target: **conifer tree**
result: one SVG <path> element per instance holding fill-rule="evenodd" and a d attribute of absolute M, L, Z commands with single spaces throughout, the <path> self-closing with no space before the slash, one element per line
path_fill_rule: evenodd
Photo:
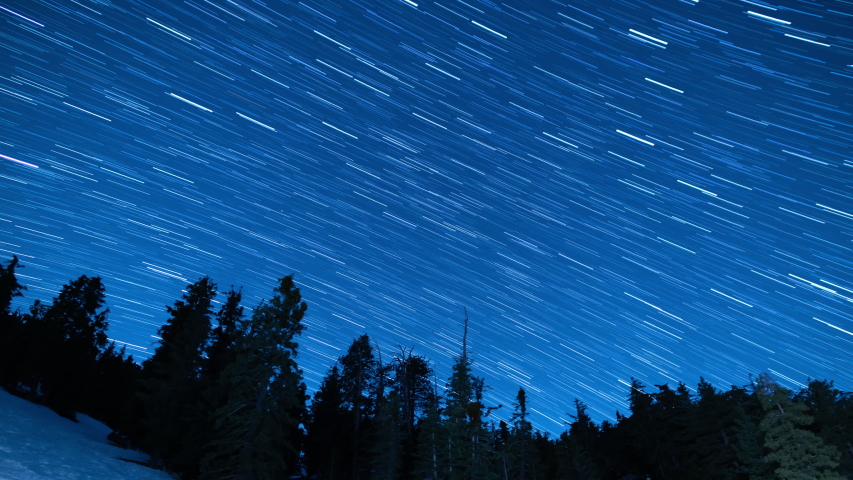
<path fill-rule="evenodd" d="M 655 399 L 649 393 L 645 392 L 645 385 L 637 379 L 632 377 L 628 400 L 631 413 L 630 417 L 620 417 L 617 427 L 617 432 L 624 444 L 625 450 L 621 456 L 623 464 L 627 474 L 633 474 L 649 472 L 654 468 L 654 440 L 648 437 L 655 435 L 652 406 Z"/>
<path fill-rule="evenodd" d="M 130 400 L 135 393 L 135 385 L 141 368 L 126 351 L 126 346 L 116 349 L 115 342 L 111 342 L 98 358 L 96 368 L 97 378 L 88 394 L 84 398 L 84 413 L 103 422 L 114 430 L 119 428 L 124 405 Z"/>
<path fill-rule="evenodd" d="M 568 415 L 574 420 L 570 424 L 569 431 L 561 435 L 558 444 L 559 451 L 558 456 L 559 467 L 558 471 L 561 478 L 576 480 L 596 480 L 600 478 L 594 457 L 598 441 L 599 430 L 587 412 L 587 406 L 578 399 L 574 399 L 575 415 Z"/>
<path fill-rule="evenodd" d="M 407 435 L 413 435 L 416 415 L 419 411 L 425 412 L 433 402 L 432 397 L 433 393 L 430 378 L 433 372 L 428 362 L 423 356 L 413 355 L 411 349 L 407 350 L 401 347 L 400 355 L 395 358 L 393 364 L 394 378 L 392 387 L 399 393 L 401 408 L 401 418 Z"/>
<path fill-rule="evenodd" d="M 14 271 L 24 266 L 19 264 L 19 260 L 17 256 L 13 256 L 12 260 L 7 262 L 6 266 L 0 265 L 0 316 L 11 313 L 11 302 L 15 297 L 19 297 L 23 295 L 22 291 L 27 290 L 27 288 L 19 283 Z"/>
<path fill-rule="evenodd" d="M 466 310 L 464 324 L 461 354 L 452 367 L 452 373 L 447 386 L 447 401 L 444 413 L 446 420 L 444 426 L 447 437 L 447 471 L 446 475 L 449 480 L 473 479 L 488 479 L 495 472 L 493 466 L 496 462 L 488 432 L 484 429 L 483 419 L 488 413 L 484 414 L 483 410 L 492 411 L 485 408 L 482 402 L 484 383 L 482 379 L 476 378 L 471 374 L 471 362 L 467 350 L 468 319 Z"/>
<path fill-rule="evenodd" d="M 848 478 L 853 478 L 853 393 L 845 393 L 834 387 L 833 381 L 827 381 L 809 380 L 808 387 L 797 395 L 796 400 L 801 402 L 808 406 L 810 415 L 814 417 L 814 422 L 809 429 L 814 432 L 828 444 L 836 447 L 841 455 L 839 469 L 840 474 Z"/>
<path fill-rule="evenodd" d="M 646 449 L 649 461 L 661 477 L 670 478 L 675 477 L 687 480 L 694 478 L 695 472 L 682 468 L 687 464 L 689 455 L 686 447 L 695 440 L 688 430 L 694 405 L 689 391 L 683 383 L 679 382 L 678 388 L 674 392 L 668 384 L 656 385 L 660 391 L 653 395 L 654 401 L 651 412 L 654 429 L 649 435 L 650 448 Z"/>
<path fill-rule="evenodd" d="M 311 404 L 305 450 L 305 464 L 309 475 L 316 475 L 323 480 L 339 480 L 351 472 L 350 464 L 351 458 L 350 451 L 352 431 L 349 427 L 350 415 L 345 408 L 339 368 L 337 362 L 322 380 L 314 396 Z"/>
<path fill-rule="evenodd" d="M 379 397 L 376 416 L 374 420 L 375 428 L 375 438 L 372 445 L 373 469 L 371 479 L 384 480 L 398 480 L 401 466 L 402 454 L 401 450 L 402 444 L 402 438 L 400 408 L 400 399 L 397 391 L 393 390 L 386 396 Z"/>
<path fill-rule="evenodd" d="M 10 389 L 20 380 L 18 367 L 25 352 L 24 347 L 26 343 L 23 317 L 19 312 L 10 310 L 13 298 L 22 296 L 26 287 L 19 283 L 15 274 L 15 269 L 22 268 L 16 255 L 5 266 L 0 265 L 0 385 Z"/>
<path fill-rule="evenodd" d="M 450 444 L 448 428 L 443 421 L 436 401 L 428 410 L 425 417 L 421 421 L 419 425 L 419 438 L 416 462 L 416 479 L 445 480 L 449 479 L 450 465 Z"/>
<path fill-rule="evenodd" d="M 206 351 L 207 358 L 204 375 L 208 383 L 215 383 L 225 368 L 233 360 L 234 346 L 241 333 L 239 327 L 244 318 L 244 308 L 240 303 L 242 299 L 242 290 L 236 290 L 232 287 L 226 294 L 226 300 L 216 315 L 217 325 L 211 333 L 211 342 Z"/>
<path fill-rule="evenodd" d="M 533 429 L 531 424 L 527 418 L 529 415 L 527 408 L 526 392 L 523 388 L 519 388 L 514 406 L 514 412 L 511 418 L 513 425 L 512 433 L 510 439 L 514 447 L 513 466 L 512 470 L 518 480 L 527 480 L 529 477 L 529 465 L 531 457 L 531 445 L 533 438 L 532 433 Z"/>
<path fill-rule="evenodd" d="M 698 398 L 695 408 L 689 419 L 688 433 L 693 442 L 688 444 L 692 450 L 682 461 L 685 472 L 704 472 L 703 474 L 716 478 L 729 478 L 734 474 L 736 457 L 734 446 L 735 440 L 734 436 L 738 410 L 733 404 L 732 398 L 718 391 L 701 377 L 697 388 Z M 699 474 L 693 473 L 693 477 Z"/>
<path fill-rule="evenodd" d="M 366 452 L 370 450 L 364 441 L 364 430 L 370 430 L 369 422 L 375 412 L 374 397 L 378 368 L 378 364 L 373 352 L 373 348 L 367 335 L 360 335 L 350 346 L 346 354 L 339 359 L 341 367 L 341 382 L 344 398 L 351 412 L 352 439 L 351 456 L 351 479 L 358 480 L 363 464 L 362 460 L 366 457 Z"/>
<path fill-rule="evenodd" d="M 38 341 L 31 353 L 38 356 L 34 363 L 40 367 L 39 377 L 41 381 L 38 386 L 43 394 L 40 400 L 61 414 L 73 419 L 86 389 L 91 388 L 96 379 L 96 359 L 107 343 L 108 309 L 103 308 L 105 303 L 105 289 L 99 277 L 88 277 L 84 275 L 63 286 L 59 294 L 33 325 L 33 331 L 38 332 L 33 338 Z"/>
<path fill-rule="evenodd" d="M 842 478 L 835 469 L 838 465 L 838 451 L 834 446 L 826 445 L 820 437 L 803 428 L 813 423 L 813 418 L 807 414 L 808 407 L 801 403 L 792 401 L 789 390 L 782 387 L 766 374 L 761 374 L 758 379 L 757 394 L 766 414 L 759 427 L 765 434 L 765 445 L 769 452 L 765 457 L 765 461 L 777 465 L 775 470 L 776 478 L 783 480 L 841 480 Z"/>
<path fill-rule="evenodd" d="M 239 480 L 258 480 L 284 477 L 298 468 L 294 461 L 302 445 L 292 444 L 303 415 L 305 398 L 301 372 L 295 360 L 298 344 L 295 339 L 305 328 L 301 321 L 307 308 L 294 284 L 292 276 L 285 276 L 274 290 L 276 294 L 270 301 L 262 303 L 241 326 L 242 334 L 236 347 L 234 361 L 228 365 L 220 378 L 228 390 L 228 403 L 216 411 L 215 439 L 209 447 L 202 464 L 201 478 L 212 479 L 233 478 Z"/>
<path fill-rule="evenodd" d="M 160 340 L 154 354 L 143 363 L 140 397 L 143 420 L 142 447 L 151 454 L 150 465 L 157 466 L 162 458 L 171 461 L 178 459 L 181 464 L 179 468 L 192 468 L 190 459 L 180 462 L 186 448 L 193 445 L 191 435 L 198 431 L 198 423 L 203 421 L 199 411 L 200 382 L 205 363 L 203 354 L 210 335 L 212 310 L 211 304 L 216 294 L 216 286 L 207 276 L 186 287 L 185 295 L 166 311 L 172 316 L 158 331 Z"/>
<path fill-rule="evenodd" d="M 489 430 L 486 425 L 485 420 L 493 410 L 501 408 L 501 404 L 495 407 L 486 407 L 483 400 L 484 392 L 487 388 L 484 377 L 472 377 L 473 401 L 468 406 L 467 410 L 468 416 L 468 433 L 471 445 L 471 454 L 467 477 L 473 480 L 488 480 L 498 478 L 497 464 L 498 454 L 494 447 L 494 432 Z"/>
<path fill-rule="evenodd" d="M 474 392 L 471 371 L 471 362 L 467 354 L 467 341 L 468 319 L 466 314 L 464 325 L 461 354 L 453 365 L 448 387 L 445 413 L 446 419 L 445 427 L 447 431 L 447 453 L 448 463 L 447 479 L 452 480 L 466 479 L 471 462 L 473 444 L 469 419 L 469 413 L 474 413 L 472 403 Z"/>
<path fill-rule="evenodd" d="M 773 480 L 773 470 L 770 465 L 764 461 L 764 433 L 759 429 L 759 424 L 765 413 L 758 399 L 755 383 L 751 381 L 751 384 L 744 387 L 734 386 L 724 394 L 734 417 L 733 428 L 734 434 L 732 440 L 735 459 L 734 469 L 736 474 L 757 480 Z"/>
<path fill-rule="evenodd" d="M 416 419 L 419 413 L 425 414 L 434 402 L 433 398 L 434 394 L 430 378 L 433 374 L 432 368 L 424 357 L 412 354 L 412 348 L 406 349 L 400 346 L 400 354 L 394 358 L 391 364 L 391 369 L 394 375 L 390 386 L 399 393 L 400 417 L 403 431 L 402 446 L 402 480 L 409 480 L 415 469 L 416 444 L 420 433 L 416 426 Z"/>

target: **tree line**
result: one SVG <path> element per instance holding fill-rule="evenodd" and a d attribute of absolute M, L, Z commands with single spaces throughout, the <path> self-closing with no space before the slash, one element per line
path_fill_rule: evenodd
<path fill-rule="evenodd" d="M 168 307 L 155 352 L 140 364 L 107 337 L 106 291 L 101 278 L 84 276 L 65 284 L 50 305 L 36 300 L 25 313 L 11 305 L 27 288 L 17 281 L 18 257 L 0 266 L 0 385 L 9 392 L 47 406 L 73 421 L 78 411 L 102 421 L 113 430 L 108 439 L 121 446 L 137 448 L 150 454 L 149 467 L 166 469 L 188 480 L 314 478 L 324 480 L 485 480 L 775 479 L 794 480 L 853 478 L 853 394 L 836 389 L 831 381 L 810 380 L 801 391 L 788 391 L 764 373 L 724 392 L 702 379 L 694 391 L 681 382 L 673 388 L 664 383 L 653 392 L 634 378 L 627 396 L 629 412 L 616 414 L 616 421 L 593 422 L 583 401 L 574 399 L 565 431 L 556 437 L 532 428 L 527 392 L 520 387 L 512 406 L 484 404 L 485 379 L 474 375 L 467 349 L 467 314 L 462 330 L 462 346 L 448 379 L 439 381 L 430 361 L 406 346 L 385 352 L 366 335 L 359 336 L 328 370 L 316 391 L 309 397 L 297 359 L 306 306 L 292 276 L 281 277 L 269 298 L 250 310 L 241 306 L 242 292 L 231 287 L 217 303 L 218 287 L 207 276 L 187 286 L 181 297 Z M 492 412 L 504 408 L 512 410 L 500 421 Z"/>

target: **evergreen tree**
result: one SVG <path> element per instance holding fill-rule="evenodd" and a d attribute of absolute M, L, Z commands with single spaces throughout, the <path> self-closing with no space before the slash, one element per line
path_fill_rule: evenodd
<path fill-rule="evenodd" d="M 808 407 L 791 399 L 788 390 L 782 387 L 766 374 L 761 374 L 759 378 L 756 392 L 766 414 L 759 427 L 765 434 L 765 447 L 770 451 L 765 457 L 765 461 L 777 465 L 775 470 L 776 478 L 783 480 L 841 480 L 842 478 L 835 469 L 838 465 L 838 451 L 834 446 L 826 445 L 820 437 L 803 428 L 813 423 L 813 418 L 806 414 Z"/>
<path fill-rule="evenodd" d="M 400 355 L 393 362 L 394 375 L 393 388 L 399 393 L 401 408 L 401 417 L 407 435 L 412 435 L 414 431 L 415 421 L 418 412 L 426 412 L 433 401 L 433 393 L 430 378 L 433 372 L 428 362 L 424 357 L 412 354 L 411 350 L 401 349 Z"/>
<path fill-rule="evenodd" d="M 462 353 L 453 365 L 447 391 L 447 399 L 445 412 L 446 420 L 445 427 L 447 431 L 447 480 L 456 480 L 465 479 L 469 472 L 473 448 L 471 425 L 469 421 L 469 414 L 476 413 L 477 407 L 472 404 L 474 392 L 473 379 L 471 372 L 471 362 L 467 354 L 467 341 L 468 319 L 466 314 L 464 326 L 462 346 Z"/>
<path fill-rule="evenodd" d="M 693 439 L 693 443 L 687 442 L 692 451 L 686 452 L 682 464 L 684 470 L 693 477 L 701 474 L 720 479 L 734 478 L 735 472 L 736 452 L 734 448 L 737 409 L 732 403 L 731 398 L 716 390 L 711 384 L 701 378 L 697 388 L 698 396 L 696 407 L 688 420 L 688 436 Z"/>
<path fill-rule="evenodd" d="M 512 466 L 511 470 L 517 480 L 527 480 L 529 476 L 530 461 L 532 456 L 530 451 L 533 438 L 532 432 L 533 430 L 531 423 L 527 420 L 528 415 L 526 403 L 526 393 L 523 388 L 519 388 L 514 406 L 514 412 L 511 418 L 513 423 L 513 427 L 510 439 L 512 447 L 511 450 L 514 454 L 511 462 Z"/>
<path fill-rule="evenodd" d="M 20 328 L 16 330 L 19 335 L 15 340 L 13 347 L 18 346 L 10 357 L 11 361 L 9 372 L 15 390 L 26 392 L 26 398 L 31 401 L 36 402 L 41 394 L 41 383 L 45 374 L 49 369 L 52 360 L 60 345 L 60 335 L 43 320 L 49 306 L 37 299 L 21 317 Z"/>
<path fill-rule="evenodd" d="M 204 375 L 208 383 L 215 383 L 229 363 L 233 360 L 234 348 L 241 333 L 239 327 L 244 318 L 244 308 L 240 303 L 242 299 L 242 290 L 234 290 L 233 286 L 226 294 L 226 299 L 216 316 L 217 324 L 211 334 L 212 341 L 206 351 L 207 358 Z"/>
<path fill-rule="evenodd" d="M 434 394 L 430 378 L 434 373 L 425 357 L 412 354 L 412 350 L 400 347 L 400 354 L 392 361 L 391 368 L 394 374 L 391 386 L 399 394 L 400 412 L 400 417 L 403 430 L 402 447 L 402 480 L 410 480 L 415 468 L 415 456 L 420 432 L 416 428 L 416 419 L 420 413 L 424 416 L 434 402 Z"/>
<path fill-rule="evenodd" d="M 339 359 L 341 367 L 341 383 L 344 399 L 351 412 L 352 439 L 351 456 L 351 479 L 357 480 L 364 465 L 366 454 L 370 449 L 364 442 L 364 431 L 370 429 L 369 423 L 375 411 L 374 393 L 376 388 L 378 365 L 368 335 L 360 335 L 350 346 L 346 354 Z"/>
<path fill-rule="evenodd" d="M 294 284 L 292 276 L 285 276 L 275 290 L 276 295 L 268 302 L 262 303 L 253 313 L 251 319 L 240 326 L 243 333 L 236 348 L 234 360 L 225 369 L 221 377 L 229 392 L 227 404 L 216 411 L 215 437 L 202 463 L 202 477 L 209 479 L 233 478 L 239 480 L 248 480 L 280 478 L 296 470 L 298 455 L 302 445 L 292 443 L 299 433 L 299 424 L 303 421 L 305 398 L 301 374 L 295 361 L 298 345 L 295 339 L 305 328 L 301 321 L 307 308 Z"/>
<path fill-rule="evenodd" d="M 11 313 L 11 302 L 15 297 L 19 297 L 23 295 L 22 291 L 27 290 L 27 288 L 19 283 L 14 271 L 24 266 L 19 264 L 19 260 L 17 256 L 13 256 L 12 260 L 8 261 L 5 267 L 0 263 L 0 316 Z"/>
<path fill-rule="evenodd" d="M 305 465 L 310 475 L 314 475 L 323 480 L 340 480 L 351 472 L 351 458 L 350 449 L 352 442 L 350 438 L 352 431 L 349 427 L 350 414 L 344 406 L 340 372 L 336 363 L 321 382 L 319 387 L 315 393 L 311 404 L 305 450 Z"/>
<path fill-rule="evenodd" d="M 655 468 L 655 462 L 656 434 L 652 408 L 654 397 L 645 391 L 645 385 L 637 379 L 632 378 L 628 399 L 631 415 L 627 417 L 621 417 L 617 414 L 618 422 L 615 433 L 621 448 L 623 448 L 620 460 L 620 476 L 650 472 Z"/>
<path fill-rule="evenodd" d="M 575 480 L 597 480 L 601 478 L 598 472 L 595 455 L 598 442 L 599 430 L 587 412 L 587 406 L 578 399 L 575 399 L 575 415 L 568 415 L 574 420 L 569 425 L 569 430 L 561 435 L 557 445 L 559 451 L 558 455 L 559 467 L 558 472 L 560 478 Z"/>
<path fill-rule="evenodd" d="M 161 459 L 180 463 L 174 467 L 185 471 L 193 469 L 193 454 L 188 454 L 187 450 L 195 445 L 194 438 L 204 420 L 204 412 L 199 410 L 199 402 L 201 375 L 205 366 L 203 354 L 210 336 L 212 308 L 211 304 L 216 294 L 216 286 L 207 276 L 188 286 L 185 295 L 166 311 L 172 316 L 158 331 L 160 340 L 154 354 L 143 363 L 140 398 L 144 429 L 140 441 L 142 447 L 151 454 L 150 465 L 157 466 Z"/>
<path fill-rule="evenodd" d="M 466 477 L 475 480 L 487 480 L 499 478 L 496 466 L 499 456 L 494 447 L 494 432 L 486 428 L 485 420 L 492 411 L 501 407 L 486 407 L 483 402 L 483 393 L 486 388 L 484 379 L 480 377 L 472 377 L 472 385 L 474 394 L 473 402 L 469 403 L 467 408 L 468 418 L 468 429 L 471 446 L 471 456 Z"/>
<path fill-rule="evenodd" d="M 483 411 L 492 411 L 483 407 L 482 398 L 484 381 L 471 375 L 471 361 L 468 356 L 467 345 L 468 318 L 466 311 L 462 343 L 462 352 L 452 367 L 452 373 L 447 386 L 447 401 L 444 413 L 446 420 L 444 426 L 447 437 L 447 470 L 446 477 L 450 480 L 475 479 L 486 479 L 497 473 L 493 467 L 496 462 L 495 453 L 491 447 L 493 443 L 482 421 L 486 415 Z"/>
<path fill-rule="evenodd" d="M 11 307 L 12 300 L 23 295 L 22 291 L 26 290 L 25 286 L 21 285 L 16 278 L 15 269 L 22 268 L 16 255 L 4 266 L 0 265 L 0 386 L 11 389 L 21 380 L 18 367 L 21 362 L 25 352 L 24 347 L 26 343 L 23 317 L 18 311 L 12 312 Z"/>
<path fill-rule="evenodd" d="M 808 406 L 810 415 L 814 417 L 814 421 L 810 429 L 828 444 L 836 447 L 841 454 L 839 472 L 843 476 L 847 478 L 853 478 L 853 393 L 845 393 L 835 388 L 832 381 L 809 380 L 808 387 L 797 395 L 796 400 L 801 402 Z"/>
<path fill-rule="evenodd" d="M 652 408 L 652 421 L 654 425 L 654 431 L 650 433 L 648 455 L 649 463 L 654 466 L 659 476 L 663 478 L 679 478 L 685 480 L 695 478 L 696 472 L 684 467 L 689 465 L 690 452 L 687 447 L 695 440 L 689 430 L 692 412 L 694 408 L 690 392 L 684 384 L 679 382 L 678 388 L 674 392 L 668 384 L 656 385 L 660 391 L 653 395 L 654 401 Z"/>
<path fill-rule="evenodd" d="M 39 400 L 62 415 L 74 419 L 86 390 L 92 388 L 97 376 L 96 360 L 107 343 L 108 309 L 104 309 L 105 299 L 105 289 L 99 277 L 90 278 L 84 275 L 64 285 L 52 304 L 26 320 L 35 344 L 30 349 L 32 366 L 36 368 L 32 393 L 41 392 Z"/>
<path fill-rule="evenodd" d="M 443 421 L 436 401 L 429 409 L 419 425 L 419 438 L 416 462 L 416 479 L 445 480 L 449 479 L 450 465 L 450 441 L 447 427 Z"/>
<path fill-rule="evenodd" d="M 400 399 L 397 391 L 392 390 L 389 395 L 378 398 L 377 412 L 374 420 L 375 426 L 375 438 L 372 445 L 373 473 L 370 478 L 380 480 L 398 480 L 401 466 L 402 454 L 402 438 L 400 408 Z"/>
<path fill-rule="evenodd" d="M 733 448 L 736 460 L 734 471 L 740 477 L 746 476 L 752 480 L 768 480 L 773 479 L 773 470 L 769 464 L 764 461 L 764 433 L 759 429 L 759 424 L 764 415 L 764 411 L 757 397 L 755 384 L 742 387 L 734 386 L 724 394 L 734 418 L 734 429 Z"/>

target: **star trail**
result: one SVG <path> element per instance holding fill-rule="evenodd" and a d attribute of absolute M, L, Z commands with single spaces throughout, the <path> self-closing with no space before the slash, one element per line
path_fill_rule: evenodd
<path fill-rule="evenodd" d="M 749 373 L 767 372 L 788 388 L 801 388 L 808 378 L 833 379 L 842 391 L 853 387 L 853 1 L 674 0 L 624 1 L 354 0 L 6 1 L 0 7 L 0 255 L 21 257 L 20 281 L 29 288 L 18 306 L 52 298 L 64 283 L 83 274 L 104 277 L 110 310 L 110 336 L 141 361 L 153 353 L 156 330 L 185 286 L 207 274 L 224 290 L 242 285 L 247 308 L 270 296 L 277 278 L 293 273 L 309 306 L 298 359 L 310 391 L 354 337 L 366 332 L 389 354 L 402 344 L 431 359 L 442 384 L 461 349 L 463 305 L 470 316 L 469 350 L 475 375 L 486 377 L 486 404 L 510 405 L 519 385 L 526 388 L 537 428 L 560 432 L 574 397 L 584 400 L 597 421 L 625 413 L 631 376 L 650 384 L 698 383 L 700 375 L 721 389 L 749 383 Z"/>

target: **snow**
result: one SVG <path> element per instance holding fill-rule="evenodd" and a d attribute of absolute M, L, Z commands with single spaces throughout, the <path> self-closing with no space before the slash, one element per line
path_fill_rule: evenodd
<path fill-rule="evenodd" d="M 103 424 L 85 415 L 78 414 L 78 423 L 62 418 L 49 409 L 14 396 L 0 388 L 0 480 L 175 480 L 169 474 L 133 463 L 122 461 L 118 457 L 138 461 L 146 461 L 149 456 L 137 451 L 121 449 L 110 444 L 106 439 L 111 430 Z"/>

